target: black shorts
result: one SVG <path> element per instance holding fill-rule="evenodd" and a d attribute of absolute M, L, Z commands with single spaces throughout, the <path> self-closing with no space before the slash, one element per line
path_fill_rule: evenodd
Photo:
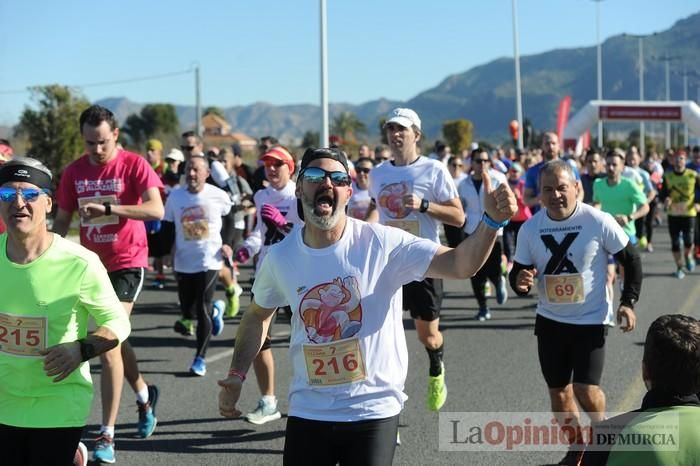
<path fill-rule="evenodd" d="M 439 319 L 443 296 L 443 284 L 442 279 L 427 278 L 421 281 L 414 281 L 403 286 L 403 308 L 409 311 L 412 318 L 430 322 L 434 320 Z"/>
<path fill-rule="evenodd" d="M 136 267 L 138 268 L 128 268 L 122 269 L 108 273 L 112 285 L 120 301 L 123 302 L 131 303 L 135 302 L 142 289 L 144 278 L 144 268 Z"/>
<path fill-rule="evenodd" d="M 535 334 L 538 338 L 538 355 L 542 373 L 549 388 L 561 388 L 571 383 L 573 374 L 573 383 L 593 385 L 600 385 L 603 370 L 605 353 L 605 340 L 607 335 L 608 327 L 604 325 L 578 325 L 562 323 L 537 315 L 535 326 Z"/>
<path fill-rule="evenodd" d="M 161 258 L 166 255 L 170 252 L 164 243 L 161 232 L 162 230 L 154 233 L 147 233 L 148 253 L 148 257 Z"/>
<path fill-rule="evenodd" d="M 339 464 L 345 466 L 388 466 L 392 464 L 395 450 L 399 415 L 387 418 L 348 422 L 316 421 L 290 416 L 287 421 L 283 462 L 283 466 L 310 465 L 332 465 Z"/>
<path fill-rule="evenodd" d="M 694 238 L 695 217 L 677 216 L 668 215 L 668 227 L 671 240 L 671 248 L 673 252 L 679 252 L 681 249 L 681 238 L 685 248 L 689 248 L 693 246 Z"/>
<path fill-rule="evenodd" d="M 0 445 L 4 445 L 1 464 L 5 466 L 33 466 L 56 465 L 73 465 L 73 459 L 83 431 L 83 427 L 43 428 L 27 428 L 17 427 L 0 424 Z"/>

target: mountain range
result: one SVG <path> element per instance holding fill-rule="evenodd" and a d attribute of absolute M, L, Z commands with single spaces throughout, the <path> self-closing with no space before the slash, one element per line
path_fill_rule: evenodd
<path fill-rule="evenodd" d="M 354 112 L 367 127 L 369 136 L 377 136 L 379 119 L 396 106 L 407 106 L 419 112 L 427 138 L 440 137 L 442 121 L 463 118 L 473 121 L 477 138 L 498 141 L 507 138 L 508 122 L 515 118 L 514 58 L 499 58 L 461 73 L 449 76 L 437 85 L 404 102 L 379 99 L 360 104 L 330 103 L 330 117 L 345 111 Z M 523 114 L 537 129 L 547 129 L 555 126 L 558 103 L 566 94 L 572 97 L 571 114 L 596 97 L 596 46 L 556 50 L 520 57 L 523 104 Z M 681 100 L 683 96 L 683 67 L 695 77 L 700 77 L 700 12 L 676 22 L 670 29 L 644 37 L 644 92 L 646 100 L 663 100 L 665 96 L 665 56 L 676 57 L 671 63 L 671 100 Z M 235 131 L 240 131 L 254 137 L 274 135 L 283 141 L 300 138 L 308 130 L 319 130 L 320 106 L 310 104 L 278 105 L 260 102 L 249 105 L 223 108 L 224 114 Z M 624 34 L 608 38 L 602 45 L 603 83 L 603 98 L 613 100 L 639 100 L 638 39 Z M 111 109 L 122 123 L 130 114 L 139 112 L 143 105 L 120 97 L 103 99 L 97 102 Z M 194 127 L 195 111 L 193 106 L 175 106 L 182 128 Z M 689 99 L 694 99 L 699 80 L 690 90 Z"/>

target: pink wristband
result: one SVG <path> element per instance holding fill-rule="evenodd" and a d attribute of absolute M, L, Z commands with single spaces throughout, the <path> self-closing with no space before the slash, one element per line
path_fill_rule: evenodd
<path fill-rule="evenodd" d="M 243 383 L 246 379 L 246 374 L 243 373 L 233 368 L 228 371 L 228 376 L 234 376 L 238 377 Z"/>

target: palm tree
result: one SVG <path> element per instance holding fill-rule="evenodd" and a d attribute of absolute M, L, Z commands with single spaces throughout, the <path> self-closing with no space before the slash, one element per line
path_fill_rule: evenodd
<path fill-rule="evenodd" d="M 365 134 L 367 129 L 365 124 L 352 112 L 343 112 L 334 118 L 331 124 L 331 133 L 341 138 L 344 143 L 355 143 L 359 134 Z"/>

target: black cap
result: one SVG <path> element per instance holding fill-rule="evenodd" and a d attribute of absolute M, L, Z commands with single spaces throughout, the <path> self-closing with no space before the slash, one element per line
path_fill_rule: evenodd
<path fill-rule="evenodd" d="M 305 152 L 302 158 L 301 165 L 301 170 L 305 169 L 312 161 L 324 158 L 335 160 L 341 163 L 348 174 L 349 172 L 348 161 L 345 153 L 338 148 L 316 148 L 310 147 Z"/>

